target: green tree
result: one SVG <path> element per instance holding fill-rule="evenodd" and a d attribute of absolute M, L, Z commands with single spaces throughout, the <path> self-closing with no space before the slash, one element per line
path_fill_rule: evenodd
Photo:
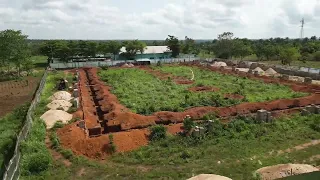
<path fill-rule="evenodd" d="M 124 45 L 126 49 L 126 53 L 125 53 L 128 59 L 135 59 L 135 56 L 139 51 L 142 55 L 146 46 L 147 45 L 143 42 L 136 40 L 132 40 L 134 41 L 128 41 L 124 42 Z"/>
<path fill-rule="evenodd" d="M 229 32 L 225 32 L 222 34 L 218 35 L 218 40 L 216 44 L 215 45 L 213 50 L 216 56 L 220 58 L 228 59 L 232 57 L 233 45 L 233 33 Z"/>
<path fill-rule="evenodd" d="M 235 41 L 234 39 L 233 46 L 233 56 L 238 57 L 242 60 L 243 58 L 252 54 L 253 53 L 250 45 L 245 44 L 242 40 L 238 39 L 236 39 Z"/>
<path fill-rule="evenodd" d="M 87 55 L 92 57 L 96 57 L 96 56 L 98 52 L 98 45 L 97 43 L 93 41 L 89 41 L 87 44 L 88 49 L 87 53 L 88 53 Z"/>
<path fill-rule="evenodd" d="M 290 64 L 293 60 L 297 60 L 298 59 L 300 55 L 297 49 L 293 47 L 283 47 L 280 52 L 280 56 L 281 62 L 283 65 L 288 65 L 286 64 L 290 65 Z"/>
<path fill-rule="evenodd" d="M 313 56 L 313 60 L 316 61 L 320 61 L 320 51 L 318 51 L 314 53 Z"/>
<path fill-rule="evenodd" d="M 195 41 L 193 39 L 189 38 L 186 36 L 184 42 L 183 41 L 182 51 L 184 54 L 188 54 L 192 53 L 193 50 L 194 52 L 195 48 Z"/>
<path fill-rule="evenodd" d="M 167 39 L 166 37 L 165 43 L 172 52 L 172 57 L 175 58 L 179 56 L 181 48 L 181 46 L 177 37 L 170 35 L 169 34 Z"/>
<path fill-rule="evenodd" d="M 116 60 L 116 55 L 117 55 L 119 54 L 122 47 L 122 44 L 120 42 L 116 41 L 110 41 L 108 44 L 109 52 L 113 54 L 114 56 L 114 60 Z"/>
<path fill-rule="evenodd" d="M 18 72 L 18 76 L 20 76 L 20 72 L 23 64 L 30 58 L 31 54 L 27 41 L 27 36 L 22 34 L 22 33 L 19 29 L 18 31 L 12 30 L 3 30 L 5 31 L 0 31 L 0 53 L 1 67 L 2 67 L 6 66 L 9 72 L 10 68 L 10 64 L 14 64 Z"/>

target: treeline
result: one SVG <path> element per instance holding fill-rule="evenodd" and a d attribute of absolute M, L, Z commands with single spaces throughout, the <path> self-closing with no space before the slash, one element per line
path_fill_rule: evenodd
<path fill-rule="evenodd" d="M 311 38 L 298 39 L 280 38 L 275 38 L 254 40 L 235 38 L 232 32 L 226 32 L 218 36 L 218 39 L 200 44 L 200 49 L 207 54 L 214 54 L 215 57 L 221 58 L 228 59 L 233 57 L 243 59 L 243 58 L 251 55 L 255 55 L 257 59 L 251 59 L 254 60 L 280 60 L 284 64 L 290 64 L 293 60 L 310 61 L 320 61 L 320 39 L 313 35 Z"/>
<path fill-rule="evenodd" d="M 103 56 L 104 57 L 109 57 L 115 59 L 116 55 L 120 54 L 127 59 L 135 59 L 135 55 L 138 53 L 143 53 L 148 45 L 143 41 L 138 40 L 120 41 L 95 41 L 73 40 L 46 40 L 41 42 L 41 44 L 30 44 L 33 54 L 38 55 L 43 55 L 49 57 L 49 60 L 52 60 L 53 58 L 57 58 L 61 61 L 67 62 L 71 59 L 80 58 L 91 58 Z M 196 48 L 196 44 L 194 40 L 190 38 L 186 37 L 184 41 L 180 41 L 175 37 L 169 35 L 167 39 L 160 45 L 167 45 L 172 52 L 172 57 L 178 57 L 180 53 L 189 54 L 198 54 L 200 50 Z M 121 52 L 121 47 L 125 47 L 125 52 Z"/>

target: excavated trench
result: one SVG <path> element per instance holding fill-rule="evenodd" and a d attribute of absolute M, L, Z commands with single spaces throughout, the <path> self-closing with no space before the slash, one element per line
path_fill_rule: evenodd
<path fill-rule="evenodd" d="M 93 83 L 91 78 L 90 77 L 87 69 L 85 69 L 86 77 L 88 81 L 88 85 L 87 85 L 89 88 L 91 92 L 91 96 L 93 100 L 95 106 L 96 112 L 93 113 L 97 116 L 98 116 L 98 119 L 101 126 L 102 128 L 104 125 L 104 112 L 102 111 L 101 106 L 99 103 L 99 101 L 97 97 L 97 93 L 95 92 L 97 92 L 94 88 L 95 84 Z M 103 131 L 102 133 L 104 133 Z"/>

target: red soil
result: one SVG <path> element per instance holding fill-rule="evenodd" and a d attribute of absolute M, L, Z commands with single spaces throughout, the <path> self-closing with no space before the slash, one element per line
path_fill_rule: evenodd
<path fill-rule="evenodd" d="M 157 112 L 149 116 L 145 116 L 133 113 L 119 102 L 116 96 L 110 92 L 111 88 L 105 85 L 98 77 L 96 68 L 90 68 L 88 71 L 89 78 L 94 86 L 101 108 L 104 113 L 105 132 L 113 132 L 114 142 L 117 148 L 117 152 L 124 152 L 133 150 L 148 144 L 148 137 L 149 131 L 146 127 L 157 124 L 174 124 L 167 126 L 168 132 L 174 134 L 181 131 L 182 124 L 175 123 L 181 123 L 186 115 L 190 115 L 194 119 L 199 119 L 209 113 L 216 112 L 219 117 L 228 117 L 232 116 L 250 114 L 262 109 L 270 111 L 285 110 L 297 107 L 303 107 L 312 104 L 320 104 L 320 94 L 315 93 L 310 96 L 292 99 L 274 100 L 276 101 L 253 103 L 245 103 L 228 107 L 197 107 L 189 109 L 184 112 Z M 84 130 L 77 127 L 77 122 L 58 130 L 58 133 L 62 146 L 66 148 L 72 149 L 75 154 L 87 156 L 91 158 L 99 158 L 104 156 L 110 154 L 110 151 L 108 134 L 93 138 L 89 138 Z M 84 70 L 80 70 L 80 93 L 81 104 L 86 125 L 88 127 L 100 126 L 98 118 L 96 114 L 95 104 L 90 94 L 89 87 L 85 86 L 88 81 L 86 76 Z M 301 84 L 296 85 L 291 82 L 284 82 L 277 79 L 270 78 L 262 79 L 270 83 L 283 83 L 298 91 L 311 92 L 319 91 L 320 87 L 311 85 Z M 249 76 L 249 78 L 260 79 L 260 77 L 253 77 Z M 77 114 L 81 115 L 81 110 Z M 151 68 L 142 68 L 146 70 Z"/>
<path fill-rule="evenodd" d="M 12 112 L 12 110 L 27 102 L 28 102 L 32 101 L 33 95 L 37 88 L 40 81 L 40 78 L 32 77 L 25 77 L 24 80 L 20 81 L 8 81 L 0 82 L 0 100 L 1 98 L 0 105 L 0 117 L 4 116 L 8 113 Z"/>
<path fill-rule="evenodd" d="M 225 94 L 224 97 L 226 99 L 235 99 L 240 100 L 244 99 L 244 96 L 236 94 Z"/>
<path fill-rule="evenodd" d="M 194 92 L 215 92 L 220 90 L 220 89 L 216 87 L 202 86 L 195 86 L 197 87 L 192 87 L 188 89 L 189 91 Z"/>

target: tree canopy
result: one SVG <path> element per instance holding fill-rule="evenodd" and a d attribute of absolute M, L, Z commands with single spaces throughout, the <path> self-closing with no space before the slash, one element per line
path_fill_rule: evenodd
<path fill-rule="evenodd" d="M 25 66 L 30 63 L 31 63 L 30 60 L 31 52 L 28 46 L 27 39 L 27 35 L 22 34 L 22 32 L 18 30 L 19 31 L 12 30 L 8 30 L 0 31 L 0 62 L 1 68 L 6 67 L 8 72 L 9 71 L 11 70 L 11 65 L 14 65 L 17 70 L 18 74 L 16 75 L 20 76 L 20 72 L 22 68 L 28 71 L 30 66 Z"/>

